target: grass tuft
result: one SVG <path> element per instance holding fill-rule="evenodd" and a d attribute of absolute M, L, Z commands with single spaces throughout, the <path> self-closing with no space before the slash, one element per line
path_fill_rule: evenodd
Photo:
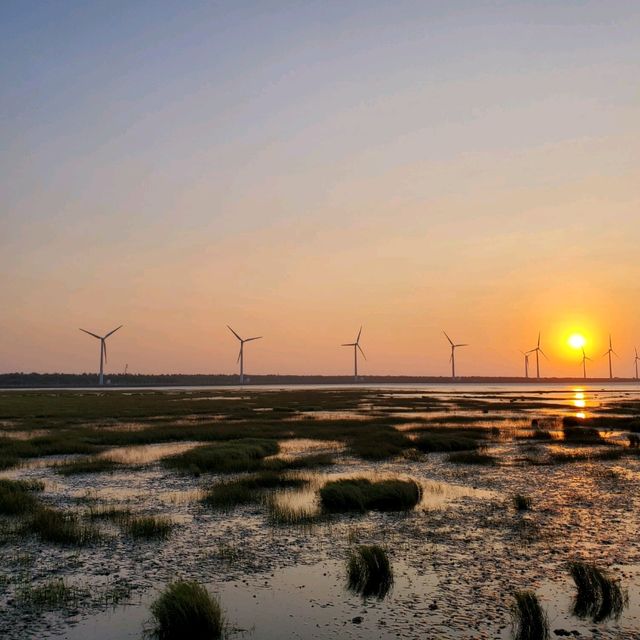
<path fill-rule="evenodd" d="M 549 627 L 547 617 L 539 602 L 538 598 L 533 591 L 519 591 L 514 594 L 514 602 L 512 606 L 512 616 L 514 621 L 515 631 L 514 636 L 515 640 L 547 640 L 549 637 Z"/>
<path fill-rule="evenodd" d="M 27 524 L 27 529 L 39 536 L 41 540 L 57 544 L 81 546 L 92 543 L 99 539 L 99 532 L 92 526 L 82 525 L 75 514 L 68 514 L 49 507 L 39 507 Z"/>
<path fill-rule="evenodd" d="M 577 592 L 574 602 L 573 613 L 579 617 L 591 619 L 595 623 L 611 618 L 619 617 L 627 602 L 627 598 L 620 585 L 619 581 L 595 565 L 580 561 L 570 562 L 569 570 L 577 588 Z"/>
<path fill-rule="evenodd" d="M 368 510 L 387 511 L 397 511 L 413 509 L 419 502 L 422 495 L 421 487 L 415 481 L 394 479 L 374 482 L 364 478 L 356 478 L 352 479 L 343 479 L 327 482 L 320 490 L 320 498 L 322 507 L 325 511 L 334 512 L 347 512 L 351 511 L 364 512 Z"/>
<path fill-rule="evenodd" d="M 5 515 L 18 515 L 33 512 L 39 508 L 39 502 L 33 494 L 36 491 L 41 491 L 45 488 L 42 483 L 34 481 L 16 481 L 4 479 L 0 479 L 0 514 Z"/>
<path fill-rule="evenodd" d="M 393 571 L 386 551 L 377 545 L 360 546 L 350 553 L 347 563 L 348 588 L 364 597 L 374 596 L 379 599 L 383 599 L 387 595 L 393 584 Z"/>
<path fill-rule="evenodd" d="M 209 640 L 222 638 L 224 631 L 224 616 L 220 605 L 217 599 L 209 594 L 205 587 L 194 581 L 178 581 L 168 585 L 159 597 L 151 604 L 151 612 L 156 622 L 154 633 L 158 640 L 182 640 L 186 638 L 193 640 Z"/>
<path fill-rule="evenodd" d="M 138 517 L 130 517 L 123 520 L 122 523 L 124 529 L 133 539 L 164 539 L 168 538 L 171 532 L 173 525 L 172 521 L 166 518 L 154 516 L 140 516 Z"/>
<path fill-rule="evenodd" d="M 55 469 L 56 473 L 65 476 L 94 473 L 113 472 L 124 465 L 105 458 L 93 457 L 89 457 L 55 465 Z"/>
<path fill-rule="evenodd" d="M 513 502 L 514 506 L 517 511 L 521 511 L 530 510 L 532 505 L 532 501 L 530 497 L 522 494 L 515 494 L 513 497 Z"/>

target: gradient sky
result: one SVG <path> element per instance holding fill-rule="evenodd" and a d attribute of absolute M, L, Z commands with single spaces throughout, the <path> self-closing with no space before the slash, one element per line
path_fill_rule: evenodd
<path fill-rule="evenodd" d="M 523 371 L 519 349 L 533 348 L 539 329 L 550 361 L 542 366 L 547 375 L 580 375 L 579 356 L 564 346 L 570 330 L 585 331 L 588 355 L 601 357 L 610 330 L 614 335 L 616 373 L 631 376 L 634 344 L 640 345 L 640 3 L 632 1 L 438 2 L 419 1 L 219 2 L 106 1 L 96 2 L 2 0 L 0 16 L 0 371 L 96 371 L 99 345 L 77 327 L 100 333 L 126 325 L 109 343 L 109 371 L 156 372 L 235 372 L 237 345 L 225 326 L 266 339 L 246 346 L 248 373 L 350 373 L 352 352 L 337 345 L 352 340 L 363 323 L 364 374 L 448 374 L 448 350 L 443 328 L 456 340 L 472 344 L 457 358 L 460 375 L 518 375 Z M 607 361 L 596 358 L 589 373 L 604 376 Z"/>

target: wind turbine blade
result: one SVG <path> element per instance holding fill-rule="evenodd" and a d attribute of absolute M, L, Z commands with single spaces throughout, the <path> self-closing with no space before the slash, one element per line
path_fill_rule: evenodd
<path fill-rule="evenodd" d="M 84 332 L 98 339 L 102 339 L 102 337 L 95 334 L 89 331 L 88 331 L 81 328 L 79 330 Z"/>
<path fill-rule="evenodd" d="M 356 346 L 358 346 L 357 347 L 361 353 L 364 359 L 366 360 L 366 357 L 363 350 L 362 349 L 358 343 Z"/>
<path fill-rule="evenodd" d="M 537 345 L 538 349 L 540 347 L 541 335 L 540 331 L 538 335 Z"/>
<path fill-rule="evenodd" d="M 228 325 L 227 324 L 228 329 L 235 335 L 238 340 L 242 341 L 242 338 Z"/>
<path fill-rule="evenodd" d="M 124 326 L 122 324 L 115 329 L 108 333 L 104 336 L 105 339 L 112 335 L 113 334 L 121 328 Z"/>
<path fill-rule="evenodd" d="M 105 339 L 102 339 L 102 347 L 104 355 L 104 359 L 105 365 L 107 362 L 107 350 L 106 343 Z"/>
<path fill-rule="evenodd" d="M 361 326 L 358 333 L 356 340 L 356 344 L 359 343 L 360 338 L 362 331 L 362 326 Z"/>
<path fill-rule="evenodd" d="M 241 358 L 242 353 L 242 349 L 240 349 L 237 360 L 237 363 L 239 363 Z"/>
<path fill-rule="evenodd" d="M 453 342 L 446 332 L 443 329 L 443 333 L 452 346 L 455 346 Z"/>
<path fill-rule="evenodd" d="M 259 337 L 254 337 L 247 339 L 244 340 L 244 342 L 247 342 L 260 339 L 263 337 L 261 336 L 257 336 Z"/>
<path fill-rule="evenodd" d="M 549 359 L 546 355 L 542 350 L 543 349 L 537 349 L 545 358 L 546 360 L 550 360 Z"/>
<path fill-rule="evenodd" d="M 620 357 L 619 356 L 613 349 L 611 351 L 616 357 Z"/>
<path fill-rule="evenodd" d="M 463 343 L 454 345 L 456 347 L 461 347 L 470 346 L 470 345 L 466 343 Z"/>
<path fill-rule="evenodd" d="M 357 346 L 357 343 L 344 343 L 346 344 L 342 344 L 341 346 Z"/>

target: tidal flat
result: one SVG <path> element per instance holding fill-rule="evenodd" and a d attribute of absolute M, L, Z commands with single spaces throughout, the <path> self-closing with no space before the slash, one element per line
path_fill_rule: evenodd
<path fill-rule="evenodd" d="M 207 589 L 224 612 L 223 637 L 260 639 L 399 638 L 525 638 L 521 594 L 534 594 L 540 619 L 551 638 L 636 638 L 640 636 L 640 449 L 640 387 L 551 386 L 543 384 L 523 386 L 391 387 L 156 390 L 0 391 L 0 638 L 57 638 L 107 640 L 155 637 L 154 602 L 175 581 L 195 582 Z M 382 589 L 359 591 L 349 587 L 348 564 L 358 549 L 375 547 L 393 574 Z M 574 581 L 576 562 L 597 568 L 616 597 L 584 602 L 589 592 Z"/>

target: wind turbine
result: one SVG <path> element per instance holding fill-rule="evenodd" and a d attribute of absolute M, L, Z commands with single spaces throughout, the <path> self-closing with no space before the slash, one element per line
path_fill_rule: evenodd
<path fill-rule="evenodd" d="M 634 361 L 635 367 L 635 375 L 636 381 L 638 378 L 638 361 L 640 360 L 640 356 L 638 354 L 638 350 L 636 346 L 635 351 L 635 357 Z"/>
<path fill-rule="evenodd" d="M 586 356 L 586 354 L 584 350 L 584 347 L 582 347 L 582 358 L 583 376 L 585 380 L 587 378 L 586 371 L 586 361 L 592 361 L 592 359 Z"/>
<path fill-rule="evenodd" d="M 611 354 L 615 354 L 617 358 L 617 353 L 613 350 L 612 345 L 612 341 L 611 334 L 609 334 L 609 348 L 603 355 L 603 357 L 608 356 L 609 372 L 609 378 L 611 379 L 613 378 L 612 371 L 612 363 Z"/>
<path fill-rule="evenodd" d="M 347 343 L 340 345 L 344 347 L 354 347 L 354 381 L 357 382 L 358 380 L 358 349 L 366 361 L 366 357 L 359 343 L 362 331 L 362 326 L 361 326 L 356 339 L 355 343 Z"/>
<path fill-rule="evenodd" d="M 548 360 L 547 356 L 542 350 L 540 346 L 541 335 L 539 331 L 537 343 L 536 347 L 528 351 L 527 353 L 530 354 L 535 352 L 536 356 L 536 376 L 539 380 L 540 377 L 539 360 L 539 354 L 541 354 Z"/>
<path fill-rule="evenodd" d="M 528 352 L 520 351 L 520 352 L 524 357 L 525 377 L 525 378 L 529 379 L 529 354 Z"/>
<path fill-rule="evenodd" d="M 104 365 L 107 361 L 106 339 L 120 329 L 124 325 L 120 325 L 115 329 L 103 336 L 100 336 L 96 334 L 86 330 L 80 328 L 80 330 L 100 340 L 101 345 L 100 348 L 100 360 L 99 381 L 99 385 L 103 386 L 104 382 L 104 378 L 103 373 Z"/>
<path fill-rule="evenodd" d="M 254 337 L 246 339 L 241 338 L 229 325 L 227 325 L 228 329 L 236 336 L 240 343 L 240 348 L 238 357 L 237 362 L 241 363 L 240 364 L 240 385 L 244 384 L 244 343 L 263 338 L 262 336 Z"/>
<path fill-rule="evenodd" d="M 451 346 L 450 362 L 452 366 L 452 378 L 456 378 L 455 369 L 455 349 L 459 347 L 464 347 L 469 345 L 465 343 L 455 344 L 443 329 L 443 332 L 449 342 Z"/>

